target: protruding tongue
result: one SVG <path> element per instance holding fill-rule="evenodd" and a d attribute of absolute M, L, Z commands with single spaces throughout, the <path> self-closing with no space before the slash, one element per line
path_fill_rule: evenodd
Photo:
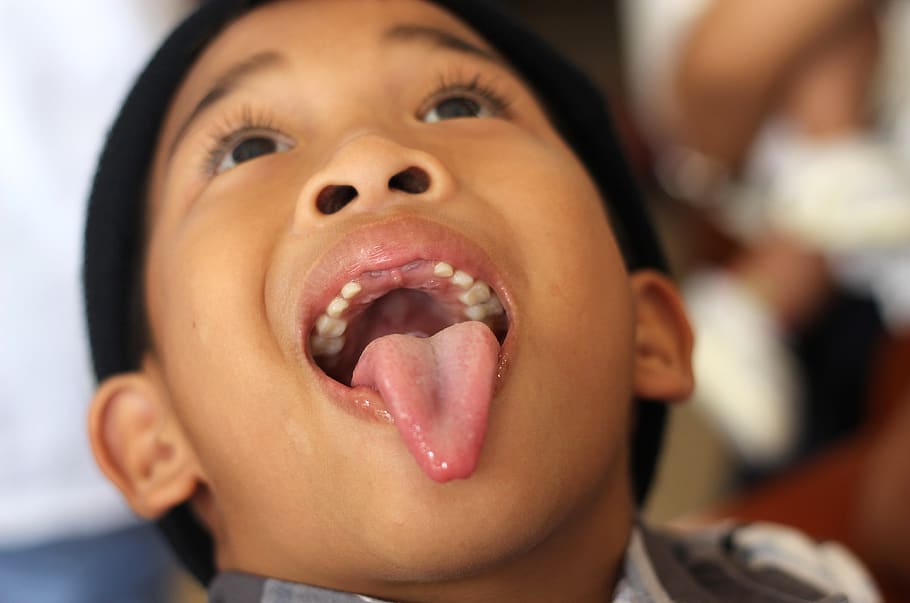
<path fill-rule="evenodd" d="M 453 325 L 428 338 L 395 334 L 377 338 L 366 347 L 353 373 L 352 387 L 365 386 L 378 391 L 384 400 L 407 447 L 425 473 L 433 480 L 440 482 L 471 476 L 476 466 L 487 428 L 487 416 L 492 396 L 500 346 L 492 332 L 483 322 L 470 321 Z"/>

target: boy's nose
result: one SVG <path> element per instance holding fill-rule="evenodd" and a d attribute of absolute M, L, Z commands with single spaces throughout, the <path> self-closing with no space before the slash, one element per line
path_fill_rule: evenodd
<path fill-rule="evenodd" d="M 375 133 L 365 133 L 348 140 L 339 147 L 325 166 L 311 177 L 301 192 L 295 217 L 297 222 L 315 220 L 340 212 L 371 212 L 393 205 L 412 202 L 437 202 L 448 198 L 454 190 L 454 179 L 444 165 L 432 154 L 402 145 L 385 136 Z"/>

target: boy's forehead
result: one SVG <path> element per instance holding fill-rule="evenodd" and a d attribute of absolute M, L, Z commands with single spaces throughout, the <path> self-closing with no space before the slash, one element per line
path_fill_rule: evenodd
<path fill-rule="evenodd" d="M 163 128 L 160 147 L 170 148 L 187 128 L 194 117 L 232 90 L 238 82 L 258 72 L 289 67 L 290 63 L 309 62 L 327 71 L 346 58 L 345 49 L 357 45 L 372 45 L 391 48 L 411 49 L 417 53 L 441 47 L 482 58 L 508 68 L 507 64 L 490 44 L 460 20 L 434 4 L 423 0 L 278 0 L 264 3 L 241 16 L 210 42 L 195 63 L 174 98 Z"/>

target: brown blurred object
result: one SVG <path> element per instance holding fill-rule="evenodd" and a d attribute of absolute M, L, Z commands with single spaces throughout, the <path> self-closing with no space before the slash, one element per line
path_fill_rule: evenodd
<path fill-rule="evenodd" d="M 869 402 L 870 418 L 857 434 L 777 478 L 736 498 L 711 514 L 712 518 L 729 517 L 747 521 L 771 521 L 794 526 L 821 540 L 838 540 L 854 550 L 868 566 L 879 584 L 888 603 L 910 603 L 910 516 L 907 512 L 910 496 L 910 396 L 910 334 L 887 341 L 881 346 Z"/>
<path fill-rule="evenodd" d="M 878 383 L 880 397 L 873 399 L 873 422 L 868 430 L 874 441 L 868 453 L 861 484 L 861 495 L 858 500 L 853 529 L 857 539 L 857 548 L 865 553 L 872 564 L 893 575 L 910 591 L 910 517 L 907 512 L 910 504 L 910 410 L 910 335 L 897 352 L 880 359 L 882 366 L 890 368 L 889 374 Z"/>
<path fill-rule="evenodd" d="M 878 59 L 876 16 L 881 4 L 875 0 L 806 0 L 796 3 L 785 0 L 765 0 L 749 2 L 713 2 L 695 27 L 681 58 L 675 84 L 682 110 L 681 135 L 685 144 L 735 170 L 744 162 L 757 133 L 771 115 L 780 112 L 787 114 L 811 136 L 830 137 L 863 126 L 868 120 L 867 91 Z"/>

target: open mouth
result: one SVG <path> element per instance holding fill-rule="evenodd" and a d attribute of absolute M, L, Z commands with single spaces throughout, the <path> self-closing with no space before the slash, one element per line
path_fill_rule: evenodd
<path fill-rule="evenodd" d="M 326 375 L 345 386 L 351 387 L 353 374 L 363 352 L 372 342 L 389 335 L 408 335 L 420 338 L 429 338 L 453 325 L 467 321 L 480 321 L 488 327 L 501 345 L 508 334 L 509 320 L 501 302 L 491 285 L 442 260 L 417 260 L 395 268 L 365 272 L 345 284 L 319 315 L 309 335 L 309 348 L 315 363 Z"/>
<path fill-rule="evenodd" d="M 368 422 L 393 424 L 406 448 L 424 474 L 437 483 L 469 478 L 479 466 L 494 398 L 508 371 L 514 343 L 511 295 L 487 252 L 462 234 L 434 222 L 410 216 L 396 216 L 352 231 L 325 254 L 306 280 L 299 303 L 302 344 L 328 398 L 342 410 Z"/>

